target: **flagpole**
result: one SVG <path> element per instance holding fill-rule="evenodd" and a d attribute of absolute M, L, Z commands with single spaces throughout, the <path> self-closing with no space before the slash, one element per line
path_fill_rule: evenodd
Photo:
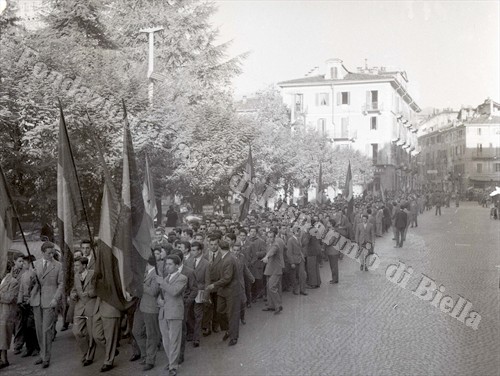
<path fill-rule="evenodd" d="M 3 169 L 0 164 L 0 172 L 2 179 L 3 179 L 6 191 L 10 203 L 11 203 L 14 214 L 15 218 L 16 216 L 16 221 L 19 227 L 23 240 L 25 246 L 29 257 L 30 259 L 31 266 L 35 269 L 33 261 L 32 262 L 33 257 L 31 253 L 26 239 L 22 227 L 16 208 L 12 199 L 12 198 L 9 187 L 7 183 Z M 41 284 L 37 274 L 35 273 L 36 280 L 40 287 L 40 295 L 41 293 Z"/>
<path fill-rule="evenodd" d="M 92 251 L 94 258 L 96 258 L 96 254 L 94 246 L 94 241 L 90 227 L 89 223 L 86 209 L 83 197 L 79 179 L 76 167 L 72 150 L 71 143 L 69 140 L 69 137 L 63 113 L 62 106 L 60 99 L 58 97 L 58 102 L 61 116 L 63 121 L 63 127 L 66 137 L 68 141 L 68 147 L 72 163 L 75 173 L 77 184 L 79 190 L 82 207 L 85 221 L 90 239 L 89 238 Z"/>

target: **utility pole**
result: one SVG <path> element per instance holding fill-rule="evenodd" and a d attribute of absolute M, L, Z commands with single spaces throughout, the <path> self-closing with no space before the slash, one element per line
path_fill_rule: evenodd
<path fill-rule="evenodd" d="M 148 75 L 149 83 L 148 92 L 149 102 L 152 107 L 153 101 L 154 83 L 151 77 L 153 73 L 154 69 L 154 33 L 164 30 L 164 27 L 154 27 L 140 30 L 140 33 L 147 33 L 149 40 L 149 47 L 148 70 Z"/>

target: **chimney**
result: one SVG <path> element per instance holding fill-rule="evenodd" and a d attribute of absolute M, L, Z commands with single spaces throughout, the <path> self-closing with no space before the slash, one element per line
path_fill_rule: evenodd
<path fill-rule="evenodd" d="M 330 59 L 325 62 L 326 68 L 326 70 L 325 79 L 329 80 L 336 79 L 342 79 L 344 78 L 346 73 L 342 65 L 342 60 L 335 58 L 331 59 Z"/>

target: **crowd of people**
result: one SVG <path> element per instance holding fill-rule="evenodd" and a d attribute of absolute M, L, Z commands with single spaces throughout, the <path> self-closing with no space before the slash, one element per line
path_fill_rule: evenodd
<path fill-rule="evenodd" d="M 74 284 L 69 293 L 64 290 L 62 264 L 55 259 L 56 247 L 49 240 L 41 245 L 42 258 L 35 260 L 30 256 L 17 256 L 0 285 L 0 368 L 8 367 L 7 351 L 13 342 L 14 354 L 24 357 L 37 356 L 36 363 L 47 369 L 50 364 L 52 343 L 56 335 L 56 324 L 60 314 L 63 319 L 62 331 L 72 328 L 84 367 L 93 363 L 97 344 L 105 348 L 101 373 L 114 368 L 114 359 L 119 353 L 120 341 L 126 338 L 131 344 L 130 361 L 139 363 L 145 372 L 155 367 L 158 351 L 164 351 L 167 359 L 166 369 L 171 376 L 176 374 L 190 343 L 194 348 L 202 346 L 203 338 L 219 334 L 229 347 L 238 344 L 240 325 L 246 325 L 247 310 L 262 302 L 262 310 L 278 316 L 284 310 L 282 294 L 307 295 L 322 285 L 319 266 L 326 264 L 330 269 L 330 284 L 339 284 L 339 262 L 343 255 L 337 244 L 323 241 L 325 230 L 332 229 L 373 253 L 378 238 L 392 232 L 395 247 L 403 247 L 409 227 L 418 227 L 418 216 L 429 208 L 429 201 L 435 206 L 437 216 L 442 204 L 439 195 L 420 192 L 410 194 L 386 192 L 385 200 L 368 195 L 356 198 L 352 207 L 341 197 L 322 205 L 310 204 L 293 211 L 294 215 L 283 215 L 281 202 L 273 209 L 253 210 L 242 222 L 229 218 L 211 218 L 180 225 L 173 210 L 169 211 L 168 227 L 157 227 L 144 276 L 142 294 L 125 313 L 96 296 L 94 281 L 95 255 L 91 241 L 85 239 L 74 255 Z M 369 271 L 365 254 L 360 261 L 360 271 Z"/>

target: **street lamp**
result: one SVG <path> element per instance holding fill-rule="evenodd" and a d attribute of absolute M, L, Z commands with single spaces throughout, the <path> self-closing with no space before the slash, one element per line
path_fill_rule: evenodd
<path fill-rule="evenodd" d="M 162 27 L 151 27 L 153 28 L 142 29 L 138 32 L 148 34 L 149 42 L 149 46 L 148 69 L 148 80 L 149 78 L 148 96 L 150 105 L 154 104 L 153 103 L 153 96 L 154 84 L 152 79 L 150 78 L 153 73 L 154 69 L 154 33 L 165 29 Z"/>

